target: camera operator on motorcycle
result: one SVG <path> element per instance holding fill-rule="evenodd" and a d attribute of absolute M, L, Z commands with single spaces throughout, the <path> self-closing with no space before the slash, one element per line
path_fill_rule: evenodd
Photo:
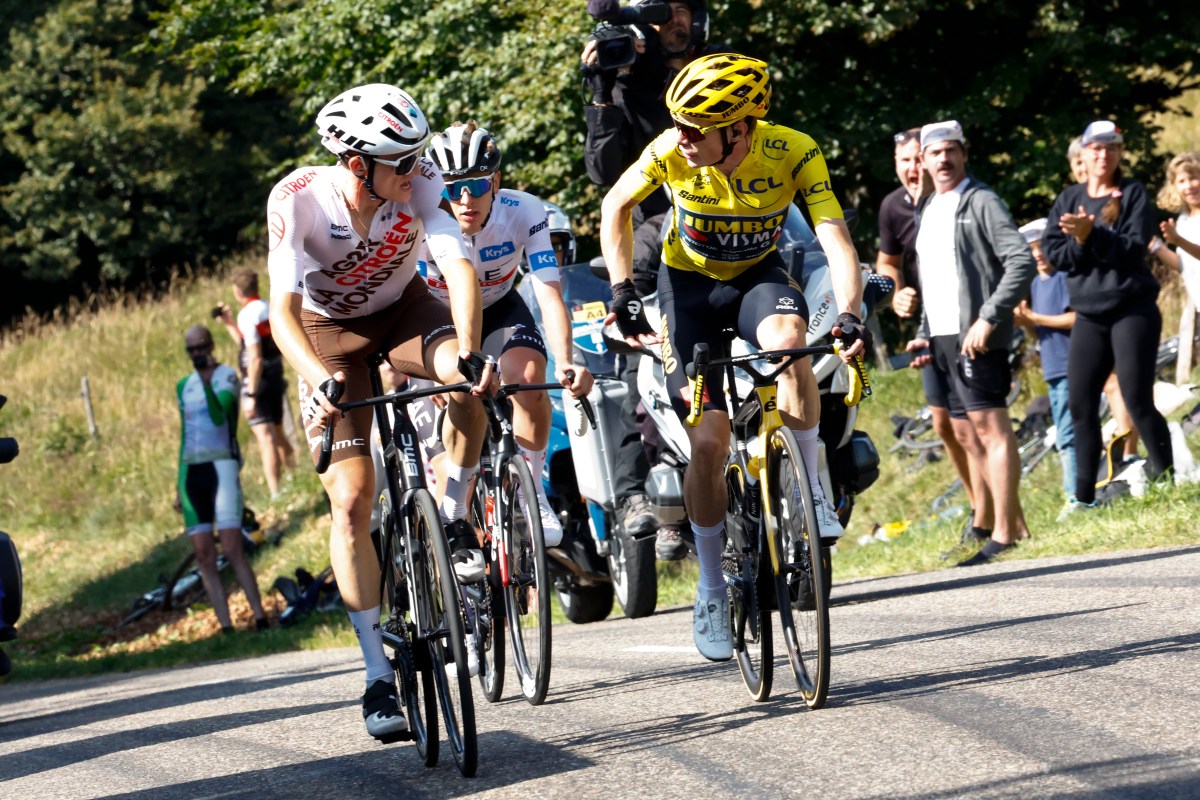
<path fill-rule="evenodd" d="M 774 245 L 794 197 L 802 195 L 832 269 L 839 314 L 833 332 L 845 345 L 841 356 L 848 362 L 868 349 L 870 335 L 855 313 L 862 305 L 861 267 L 819 147 L 809 135 L 763 120 L 770 107 L 771 90 L 767 63 L 741 55 L 726 53 L 697 58 L 674 79 L 665 96 L 674 126 L 657 136 L 605 197 L 602 208 L 601 243 L 612 281 L 613 305 L 607 321 L 616 323 L 629 345 L 640 346 L 660 341 L 668 390 L 675 413 L 685 419 L 691 399 L 684 369 L 697 343 L 706 342 L 715 354 L 725 349 L 724 327 L 762 349 L 805 347 L 808 312 L 803 292 L 790 276 Z M 730 659 L 729 598 L 721 567 L 727 491 L 724 475 L 730 431 L 721 373 L 710 373 L 705 413 L 698 427 L 687 427 L 692 456 L 684 480 L 684 498 L 701 566 L 693 624 L 694 641 L 701 655 L 717 661 Z M 845 533 L 818 480 L 820 401 L 810 359 L 801 359 L 779 376 L 779 405 L 786 424 L 793 430 L 809 475 L 821 538 L 831 540 Z M 661 336 L 650 326 L 631 278 L 633 208 L 641 199 L 665 184 L 674 207 L 672 225 L 663 244 L 657 285 L 662 316 Z"/>
<path fill-rule="evenodd" d="M 556 361 L 555 379 L 575 397 L 585 397 L 594 383 L 586 367 L 573 364 L 572 328 L 560 290 L 558 265 L 543 201 L 529 193 L 501 188 L 501 152 L 491 134 L 473 121 L 455 124 L 433 137 L 426 155 L 441 169 L 450 207 L 457 219 L 482 292 L 482 352 L 497 359 L 502 383 L 544 383 L 548 343 Z M 515 393 L 513 423 L 516 442 L 534 474 L 545 542 L 550 548 L 561 544 L 563 526 L 550 506 L 541 479 L 551 425 L 552 407 L 545 391 L 527 391 Z M 449 289 L 436 257 L 423 245 L 418 267 L 432 293 L 450 303 Z M 524 252 L 528 259 L 529 275 L 547 333 L 545 342 L 525 301 L 514 288 Z"/>

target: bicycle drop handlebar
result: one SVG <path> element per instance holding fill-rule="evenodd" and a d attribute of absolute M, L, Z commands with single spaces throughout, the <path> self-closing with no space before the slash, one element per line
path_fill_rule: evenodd
<path fill-rule="evenodd" d="M 697 426 L 702 418 L 707 370 L 713 366 L 735 365 L 750 375 L 756 386 L 768 385 L 797 359 L 817 355 L 828 355 L 840 352 L 840 343 L 816 346 L 765 351 L 715 359 L 711 359 L 708 343 L 697 343 L 694 348 L 693 359 L 684 369 L 692 390 L 692 402 L 686 421 L 691 428 Z M 847 406 L 857 405 L 862 399 L 873 394 L 861 357 L 856 355 L 851 363 L 850 386 L 844 401 Z M 762 360 L 781 364 L 768 374 L 761 373 L 749 365 L 753 362 Z"/>
<path fill-rule="evenodd" d="M 397 403 L 404 404 L 424 397 L 453 392 L 470 392 L 479 381 L 483 370 L 469 360 L 460 358 L 458 366 L 461 373 L 471 379 L 462 382 L 393 393 L 342 404 L 338 402 L 345 386 L 331 378 L 324 382 L 319 388 L 339 410 L 344 412 L 363 407 Z M 315 470 L 321 475 L 327 470 L 331 460 L 334 441 L 334 424 L 329 421 L 322 435 L 321 448 Z M 561 389 L 563 385 L 556 383 L 540 384 L 509 384 L 501 387 L 497 394 L 502 398 L 519 391 Z M 577 404 L 586 416 L 592 429 L 596 429 L 597 424 L 594 410 L 589 400 L 583 396 Z M 574 375 L 569 372 L 573 380 Z"/>

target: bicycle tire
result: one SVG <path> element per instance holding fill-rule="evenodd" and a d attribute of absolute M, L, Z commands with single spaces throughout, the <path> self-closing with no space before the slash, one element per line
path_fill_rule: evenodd
<path fill-rule="evenodd" d="M 185 610 L 207 594 L 195 563 L 195 556 L 194 552 L 187 555 L 164 585 L 164 595 L 162 605 L 163 611 L 180 610 Z M 196 572 L 194 582 L 183 581 L 192 572 Z"/>
<path fill-rule="evenodd" d="M 769 698 L 773 682 L 773 655 L 772 622 L 767 595 L 763 593 L 764 578 L 770 575 L 769 563 L 758 549 L 757 522 L 746 515 L 744 486 L 741 479 L 742 470 L 731 463 L 726 470 L 729 502 L 726 527 L 730 540 L 722 559 L 723 570 L 733 579 L 730 589 L 730 629 L 733 636 L 734 654 L 745 686 L 753 699 L 759 703 Z M 755 526 L 754 531 L 746 531 L 748 523 Z M 773 593 L 773 582 L 764 584 Z"/>
<path fill-rule="evenodd" d="M 432 668 L 427 649 L 423 644 L 414 642 L 412 618 L 408 613 L 408 597 L 404 577 L 403 555 L 399 549 L 399 540 L 390 507 L 390 500 L 381 499 L 381 524 L 383 587 L 382 600 L 386 605 L 382 612 L 382 624 L 389 632 L 399 636 L 404 645 L 393 649 L 394 656 L 392 660 L 411 738 L 424 765 L 430 767 L 437 765 L 439 756 L 436 695 L 433 684 Z"/>
<path fill-rule="evenodd" d="M 488 570 L 478 605 L 474 610 L 474 615 L 469 614 L 475 634 L 480 666 L 478 680 L 485 699 L 494 704 L 502 698 L 505 678 L 505 614 L 499 562 L 499 543 L 491 537 L 486 513 L 488 490 L 481 479 L 477 479 L 470 509 L 470 519 L 475 529 L 485 532 L 484 552 Z"/>
<path fill-rule="evenodd" d="M 552 642 L 550 601 L 552 592 L 537 494 L 529 466 L 523 457 L 514 457 L 505 462 L 503 476 L 502 526 L 509 563 L 509 582 L 503 591 L 513 660 L 523 695 L 530 704 L 539 705 L 544 702 L 549 687 Z"/>
<path fill-rule="evenodd" d="M 775 552 L 780 562 L 775 579 L 781 626 L 790 665 L 805 703 L 811 709 L 819 709 L 825 702 L 828 694 L 831 644 L 828 605 L 829 549 L 820 547 L 812 495 L 806 470 L 793 434 L 788 428 L 777 428 L 771 432 L 767 450 L 767 488 L 774 495 L 768 504 Z M 796 509 L 796 495 L 800 497 L 800 508 Z"/>
<path fill-rule="evenodd" d="M 432 497 L 427 490 L 417 489 L 409 499 L 408 509 L 421 553 L 418 569 L 423 573 L 417 585 L 420 600 L 426 609 L 429 628 L 422 632 L 429 650 L 433 675 L 448 741 L 455 763 L 462 775 L 472 777 L 477 770 L 478 756 L 475 716 L 464 636 L 465 619 L 457 580 L 452 569 L 447 541 Z"/>
<path fill-rule="evenodd" d="M 899 445 L 906 449 L 917 451 L 932 449 L 943 446 L 943 443 L 934 429 L 931 412 L 928 407 L 923 407 L 916 415 L 905 423 L 901 430 Z"/>

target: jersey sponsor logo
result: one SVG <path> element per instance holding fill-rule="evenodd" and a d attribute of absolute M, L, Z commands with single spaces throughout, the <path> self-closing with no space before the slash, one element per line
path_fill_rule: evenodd
<path fill-rule="evenodd" d="M 685 189 L 680 188 L 677 193 L 679 197 L 690 202 L 707 205 L 714 205 L 719 203 L 719 198 L 712 196 L 695 194 Z"/>
<path fill-rule="evenodd" d="M 268 215 L 268 223 L 269 251 L 273 251 L 282 241 L 286 232 L 286 223 L 283 217 L 277 212 L 272 211 Z"/>
<path fill-rule="evenodd" d="M 353 447 L 365 446 L 366 443 L 364 438 L 359 437 L 357 438 L 338 440 L 333 443 L 332 448 L 333 451 L 341 450 Z"/>
<path fill-rule="evenodd" d="M 739 193 L 743 193 L 760 194 L 775 189 L 782 189 L 783 185 L 775 180 L 774 176 L 769 176 L 766 178 L 754 178 L 750 180 L 744 185 L 741 178 L 735 179 L 735 187 Z"/>
<path fill-rule="evenodd" d="M 777 304 L 774 310 L 791 311 L 796 310 L 796 303 L 794 298 L 787 296 L 783 296 L 778 298 L 777 299 Z"/>
<path fill-rule="evenodd" d="M 315 178 L 317 174 L 316 170 L 310 170 L 295 180 L 280 184 L 275 194 L 273 199 L 277 201 L 283 200 L 289 196 L 306 188 Z"/>
<path fill-rule="evenodd" d="M 502 258 L 515 252 L 515 246 L 510 240 L 496 245 L 482 248 L 479 252 L 482 261 L 493 261 Z"/>
<path fill-rule="evenodd" d="M 777 139 L 765 138 L 763 144 L 763 152 L 764 156 L 777 160 L 782 159 L 788 150 L 788 143 L 786 139 Z"/>
<path fill-rule="evenodd" d="M 778 237 L 787 213 L 786 208 L 778 212 L 760 217 L 718 215 L 708 215 L 684 209 L 678 211 L 676 228 L 684 246 L 700 257 L 709 260 L 728 262 L 746 261 L 760 257 L 769 251 Z"/>
<path fill-rule="evenodd" d="M 820 155 L 820 150 L 816 146 L 807 151 L 797 165 L 793 168 L 791 176 L 794 181 L 796 177 L 806 164 L 814 158 Z"/>
<path fill-rule="evenodd" d="M 806 199 L 832 190 L 829 180 L 825 180 L 813 184 L 809 187 L 803 188 L 802 193 Z"/>
<path fill-rule="evenodd" d="M 529 236 L 533 236 L 540 231 L 548 227 L 548 220 L 544 219 L 541 222 L 533 226 L 529 230 Z"/>
<path fill-rule="evenodd" d="M 499 200 L 502 205 L 507 206 L 516 207 L 520 206 L 520 201 L 516 199 L 503 196 L 499 196 Z"/>
<path fill-rule="evenodd" d="M 517 269 L 517 265 L 514 264 L 510 270 L 506 273 L 503 272 L 503 268 L 485 270 L 480 278 L 480 283 L 481 287 L 489 287 L 503 284 L 509 281 L 513 276 Z"/>
<path fill-rule="evenodd" d="M 338 286 L 353 287 L 354 291 L 347 292 L 314 286 L 310 280 L 308 290 L 309 296 L 332 313 L 349 316 L 368 303 L 372 296 L 408 257 L 417 243 L 418 234 L 409 228 L 412 218 L 403 213 L 398 213 L 396 222 L 379 241 L 361 244 L 345 258 L 322 270 L 321 274 L 333 280 Z"/>
<path fill-rule="evenodd" d="M 532 270 L 554 267 L 558 267 L 558 261 L 553 251 L 544 251 L 530 255 L 529 259 Z"/>

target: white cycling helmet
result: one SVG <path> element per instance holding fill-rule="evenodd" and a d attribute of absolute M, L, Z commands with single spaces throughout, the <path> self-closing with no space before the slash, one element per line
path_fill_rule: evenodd
<path fill-rule="evenodd" d="M 456 122 L 444 131 L 433 135 L 426 154 L 439 167 L 447 181 L 491 174 L 500 166 L 501 153 L 491 134 L 472 120 L 465 123 Z"/>
<path fill-rule="evenodd" d="M 543 205 L 547 215 L 548 231 L 553 242 L 556 234 L 561 235 L 565 234 L 567 238 L 565 249 L 565 261 L 560 266 L 575 263 L 576 255 L 576 241 L 569 218 L 561 207 L 548 201 L 543 201 Z"/>
<path fill-rule="evenodd" d="M 429 127 L 425 117 L 413 99 L 398 87 L 386 84 L 368 84 L 345 91 L 326 104 L 318 113 L 315 121 L 324 146 L 338 156 L 356 153 L 374 157 L 395 157 L 421 151 L 429 137 Z"/>

